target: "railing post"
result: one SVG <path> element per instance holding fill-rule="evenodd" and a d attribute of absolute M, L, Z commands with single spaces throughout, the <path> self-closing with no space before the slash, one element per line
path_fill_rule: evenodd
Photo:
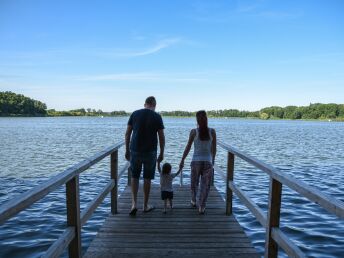
<path fill-rule="evenodd" d="M 131 186 L 131 179 L 132 173 L 131 172 L 131 168 L 129 165 L 127 172 L 128 172 L 127 181 L 128 179 L 127 184 L 129 186 Z"/>
<path fill-rule="evenodd" d="M 183 186 L 183 171 L 181 171 L 180 176 L 180 186 Z"/>
<path fill-rule="evenodd" d="M 75 236 L 69 245 L 69 257 L 81 257 L 81 231 L 80 210 L 79 187 L 79 176 L 77 175 L 66 183 L 66 192 L 67 214 L 67 227 L 75 227 Z"/>
<path fill-rule="evenodd" d="M 265 253 L 265 257 L 268 258 L 276 258 L 278 254 L 278 245 L 273 239 L 271 235 L 271 229 L 274 227 L 279 227 L 280 219 L 281 198 L 282 194 L 282 184 L 278 181 L 270 177 L 269 199 L 269 203 L 267 221 L 266 232 Z"/>
<path fill-rule="evenodd" d="M 117 207 L 118 189 L 118 150 L 114 151 L 116 152 L 111 153 L 110 161 L 111 173 L 111 180 L 113 180 L 115 181 L 115 185 L 113 189 L 111 191 L 111 213 L 113 214 L 117 214 Z"/>
<path fill-rule="evenodd" d="M 228 152 L 227 161 L 227 171 L 226 190 L 226 214 L 227 216 L 232 214 L 232 204 L 233 194 L 232 190 L 228 187 L 230 181 L 233 181 L 234 175 L 234 159 L 235 157 L 233 153 Z"/>

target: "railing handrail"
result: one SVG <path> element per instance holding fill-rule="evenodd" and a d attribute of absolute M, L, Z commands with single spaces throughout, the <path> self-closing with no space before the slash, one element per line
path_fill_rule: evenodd
<path fill-rule="evenodd" d="M 278 246 L 282 247 L 290 257 L 305 257 L 304 253 L 279 229 L 282 189 L 283 184 L 294 190 L 307 199 L 316 203 L 331 213 L 336 215 L 340 218 L 344 218 L 344 203 L 332 196 L 322 193 L 314 187 L 309 186 L 292 176 L 286 175 L 269 165 L 240 151 L 221 141 L 217 144 L 228 152 L 227 167 L 227 175 L 215 164 L 215 171 L 220 173 L 226 183 L 226 215 L 232 214 L 232 197 L 234 192 L 244 204 L 253 214 L 260 223 L 266 230 L 265 257 L 273 258 L 277 257 L 278 250 Z M 261 208 L 253 202 L 251 198 L 244 193 L 239 187 L 234 184 L 234 157 L 237 156 L 268 174 L 270 178 L 269 195 L 269 202 L 267 215 L 265 215 Z"/>
<path fill-rule="evenodd" d="M 111 214 L 117 214 L 118 183 L 121 176 L 128 170 L 128 185 L 130 181 L 129 165 L 128 161 L 119 173 L 118 168 L 118 149 L 125 144 L 123 140 L 99 152 L 91 157 L 84 160 L 75 165 L 68 168 L 64 171 L 30 190 L 15 197 L 0 206 L 0 225 L 7 220 L 28 207 L 56 189 L 64 184 L 66 188 L 67 222 L 67 227 L 59 237 L 49 248 L 42 257 L 58 257 L 63 253 L 65 248 L 69 247 L 69 257 L 81 257 L 81 229 L 99 205 L 110 192 L 111 194 Z M 83 171 L 110 155 L 110 174 L 109 181 L 98 195 L 80 212 L 79 176 Z"/>
<path fill-rule="evenodd" d="M 84 171 L 104 158 L 117 150 L 123 145 L 124 145 L 124 141 L 121 141 L 99 152 L 93 156 L 82 161 L 77 164 L 70 167 L 66 169 L 66 170 L 47 180 L 41 184 L 9 200 L 0 206 L 0 225 L 10 218 L 34 203 L 41 199 L 45 196 L 64 184 L 77 175 Z"/>
<path fill-rule="evenodd" d="M 292 176 L 284 174 L 273 167 L 263 162 L 244 153 L 221 141 L 217 144 L 227 151 L 239 157 L 258 168 L 267 173 L 271 177 L 285 185 L 294 190 L 304 197 L 311 201 L 313 201 L 331 213 L 334 214 L 340 218 L 344 218 L 344 202 L 341 201 L 332 196 L 321 192 L 314 187 L 310 186 L 306 184 L 300 180 L 295 178 Z"/>

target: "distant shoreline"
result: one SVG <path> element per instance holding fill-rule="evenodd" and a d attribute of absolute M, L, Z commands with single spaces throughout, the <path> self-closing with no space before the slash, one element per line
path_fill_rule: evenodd
<path fill-rule="evenodd" d="M 234 117 L 210 116 L 207 118 L 212 119 L 210 118 L 219 119 L 230 119 L 251 120 L 272 121 L 303 121 L 334 122 L 344 122 L 344 119 L 312 119 L 296 119 L 278 118 L 274 118 L 264 119 L 257 117 Z M 71 118 L 113 118 L 120 118 L 120 117 L 124 118 L 128 118 L 131 114 L 124 116 L 113 116 L 109 115 L 101 116 L 91 115 L 93 116 L 87 115 L 82 115 L 84 116 L 77 115 L 73 116 L 69 115 L 65 116 L 57 115 L 59 116 L 54 116 L 44 115 L 46 116 L 39 115 L 35 116 L 25 115 L 14 115 L 6 116 L 0 115 L 0 118 L 56 118 L 61 117 L 66 118 L 70 117 Z M 195 118 L 195 116 L 165 116 L 167 115 L 161 117 L 166 118 L 177 118 L 175 119 L 182 118 L 180 119 L 187 118 Z"/>
<path fill-rule="evenodd" d="M 207 110 L 208 117 L 219 118 L 241 118 L 250 119 L 273 120 L 291 120 L 326 121 L 344 121 L 344 104 L 339 104 L 331 103 L 325 104 L 319 103 L 315 103 L 308 106 L 288 106 L 284 107 L 274 106 L 262 108 L 258 111 L 249 111 L 233 109 Z M 109 112 L 105 112 L 99 109 L 83 108 L 76 109 L 65 111 L 58 111 L 54 109 L 47 109 L 47 105 L 41 101 L 35 100 L 20 94 L 12 93 L 14 92 L 0 92 L 0 117 L 100 117 L 125 117 L 130 115 L 131 113 L 121 110 L 117 110 Z M 164 117 L 173 117 L 177 118 L 190 117 L 195 117 L 196 111 L 188 111 L 176 110 L 174 111 L 160 111 L 159 113 Z"/>

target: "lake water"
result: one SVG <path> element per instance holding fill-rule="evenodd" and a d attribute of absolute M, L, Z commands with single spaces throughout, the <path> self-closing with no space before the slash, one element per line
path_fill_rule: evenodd
<path fill-rule="evenodd" d="M 123 139 L 128 118 L 68 117 L 66 118 L 0 118 L 0 204 L 31 188 L 68 167 Z M 344 202 L 344 123 L 297 121 L 273 121 L 230 119 L 209 119 L 209 126 L 216 129 L 219 139 L 279 169 L 284 173 L 291 175 Z M 59 236 L 66 226 L 65 188 L 61 187 L 4 224 L 0 228 L 0 257 L 39 257 Z M 294 191 L 284 188 L 282 198 L 281 229 L 310 257 L 344 257 L 344 222 L 323 209 L 301 197 Z M 235 162 L 235 181 L 265 212 L 267 208 L 269 176 L 237 158 Z M 196 127 L 195 118 L 164 118 L 166 138 L 166 147 L 165 160 L 170 162 L 174 167 L 178 165 L 191 128 Z M 107 158 L 82 174 L 80 178 L 81 209 L 86 206 L 109 180 L 109 159 Z M 234 197 L 234 214 L 252 241 L 255 248 L 263 255 L 265 232 L 246 207 L 241 204 L 238 199 Z M 99 228 L 110 211 L 108 197 L 82 229 L 83 252 L 87 248 Z M 225 167 L 226 153 L 219 147 L 216 162 L 220 167 Z M 215 184 L 224 195 L 224 184 L 220 176 L 215 176 Z M 122 147 L 119 155 L 120 165 L 124 165 L 124 155 Z M 125 177 L 121 182 L 121 190 L 125 185 Z M 185 166 L 186 178 L 189 171 L 189 167 Z"/>

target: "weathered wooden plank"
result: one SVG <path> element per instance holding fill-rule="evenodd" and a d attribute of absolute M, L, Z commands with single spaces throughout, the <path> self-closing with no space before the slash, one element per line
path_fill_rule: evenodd
<path fill-rule="evenodd" d="M 183 222 L 192 222 L 196 221 L 203 222 L 222 222 L 233 223 L 237 223 L 236 219 L 232 216 L 224 217 L 224 213 L 220 213 L 218 212 L 209 216 L 194 216 L 194 214 L 189 213 L 184 215 L 183 213 L 173 211 L 166 214 L 162 214 L 158 213 L 153 215 L 153 214 L 149 217 L 149 221 L 147 222 L 147 214 L 141 214 L 137 213 L 136 217 L 133 218 L 128 216 L 128 213 L 119 213 L 115 215 L 117 216 L 111 217 L 110 216 L 106 219 L 106 223 L 116 222 L 119 221 L 124 223 L 127 222 L 132 223 L 136 221 L 138 223 L 143 221 L 147 223 L 149 222 L 155 223 L 164 222 L 164 223 L 168 222 L 181 221 L 180 215 L 183 215 Z"/>
<path fill-rule="evenodd" d="M 284 251 L 288 254 L 289 257 L 294 257 L 303 258 L 307 256 L 300 250 L 300 248 L 295 245 L 282 231 L 278 228 L 273 227 L 271 230 L 271 235 L 274 240 L 278 243 L 278 245 L 282 247 Z"/>
<path fill-rule="evenodd" d="M 234 176 L 234 160 L 235 156 L 232 153 L 228 152 L 227 155 L 227 172 L 226 181 L 226 186 L 231 182 L 233 182 Z M 233 193 L 231 189 L 227 187 L 226 187 L 226 215 L 231 215 L 232 213 L 232 209 Z"/>
<path fill-rule="evenodd" d="M 128 171 L 130 164 L 129 162 L 126 162 L 124 166 L 121 168 L 119 173 L 118 174 L 118 180 Z"/>
<path fill-rule="evenodd" d="M 124 141 L 121 141 L 116 144 L 83 161 L 75 165 L 68 168 L 61 173 L 47 180 L 41 184 L 28 191 L 21 194 L 8 201 L 0 206 L 0 224 L 4 223 L 8 219 L 12 217 L 21 211 L 25 209 L 48 194 L 67 182 L 107 156 L 111 153 L 120 148 L 124 143 Z"/>
<path fill-rule="evenodd" d="M 191 193 L 189 191 L 184 193 L 180 191 L 180 189 L 179 188 L 175 188 L 174 191 L 174 197 L 177 197 L 190 199 L 191 195 Z M 215 193 L 210 192 L 208 198 L 209 199 L 216 199 L 220 201 L 221 199 L 217 199 L 220 197 L 217 195 L 215 195 Z M 152 198 L 155 198 L 160 199 L 160 195 L 157 194 L 160 194 L 160 190 L 158 191 L 152 191 Z M 130 196 L 126 196 L 128 197 L 123 197 L 124 200 L 129 200 L 130 198 Z M 140 196 L 142 194 L 141 191 L 139 191 L 138 193 L 139 195 L 137 196 Z M 124 194 L 130 194 L 130 192 L 128 192 Z M 122 193 L 121 196 L 123 195 Z M 142 189 L 138 189 L 140 190 Z M 156 194 L 158 195 L 155 195 Z"/>
<path fill-rule="evenodd" d="M 253 214 L 260 223 L 265 229 L 266 225 L 266 216 L 260 207 L 252 201 L 252 199 L 247 196 L 242 190 L 237 187 L 234 183 L 230 182 L 228 186 L 229 187 L 231 188 L 234 193 L 238 196 L 242 203 L 246 205 L 246 206 Z"/>
<path fill-rule="evenodd" d="M 231 258 L 257 258 L 261 256 L 258 256 L 260 255 L 248 253 L 250 254 L 241 253 L 229 254 L 228 252 L 224 251 L 210 252 L 212 251 L 204 251 L 200 254 L 199 252 L 190 253 L 186 254 L 182 251 L 169 251 L 171 252 L 166 252 L 158 254 L 158 253 L 153 256 L 152 253 L 148 252 L 142 252 L 139 257 L 142 258 L 162 257 L 171 258 L 179 257 L 188 258 L 198 258 L 204 256 L 202 257 Z M 83 257 L 90 258 L 110 258 L 114 257 L 119 258 L 134 258 L 138 257 L 137 254 L 123 253 L 119 250 L 115 253 L 99 252 L 89 252 Z"/>
<path fill-rule="evenodd" d="M 98 234 L 100 239 L 104 240 L 104 238 L 112 239 L 113 238 L 117 239 L 119 236 L 121 239 L 121 241 L 126 241 L 129 239 L 133 239 L 142 238 L 149 239 L 152 237 L 160 237 L 160 241 L 167 238 L 166 236 L 166 232 L 162 233 L 155 233 L 145 232 L 141 233 L 135 232 L 120 232 L 122 233 L 107 232 L 99 231 L 94 241 L 98 240 Z M 207 238 L 211 238 L 215 239 L 219 238 L 219 236 L 224 239 L 228 239 L 228 241 L 235 238 L 236 239 L 241 239 L 245 241 L 248 240 L 247 235 L 243 232 L 222 232 L 224 233 L 220 234 L 217 232 L 211 232 L 206 234 L 208 235 L 202 234 L 198 236 L 190 232 L 182 233 L 184 234 L 174 233 L 169 235 L 168 239 L 173 238 L 185 238 L 194 239 L 196 236 L 196 239 Z"/>
<path fill-rule="evenodd" d="M 78 174 L 83 171 L 89 167 L 89 161 L 85 160 L 67 169 L 59 175 L 55 176 L 30 190 L 21 194 L 17 196 L 0 206 L 0 224 L 4 223 L 8 219 L 12 217 L 21 211 L 25 209 L 37 201 L 41 199 L 45 196 L 70 180 Z"/>
<path fill-rule="evenodd" d="M 265 172 L 271 177 L 276 180 L 292 189 L 308 199 L 309 200 L 316 203 L 331 213 L 334 214 L 340 218 L 344 218 L 344 202 L 341 201 L 330 195 L 323 193 L 318 189 L 307 185 L 303 182 L 289 175 L 287 175 L 279 171 L 275 168 L 267 164 L 240 151 L 239 151 L 225 143 L 219 142 L 218 144 L 226 150 L 230 152 Z"/>
<path fill-rule="evenodd" d="M 212 210 L 216 210 L 223 211 L 223 213 L 225 213 L 225 209 L 224 204 L 223 202 L 219 204 L 215 203 L 210 204 L 208 203 L 206 207 L 206 212 L 210 212 Z M 178 202 L 173 204 L 174 210 L 173 208 L 172 212 L 177 209 L 189 209 L 190 207 L 191 206 L 187 203 L 182 203 Z M 158 201 L 150 200 L 150 203 L 155 206 L 157 212 L 158 210 L 161 212 L 164 206 L 162 202 L 161 204 L 161 201 Z M 126 211 L 125 212 L 130 210 L 131 206 L 127 204 L 124 204 L 120 203 L 120 205 L 118 205 L 119 210 L 118 213 L 122 211 Z M 138 207 L 139 211 L 137 212 L 142 212 L 143 202 L 137 202 Z M 192 213 L 197 213 L 198 215 L 198 210 L 194 209 L 194 212 Z M 224 206 L 220 208 L 219 205 Z"/>
<path fill-rule="evenodd" d="M 73 227 L 68 227 L 61 235 L 58 240 L 54 242 L 54 244 L 50 246 L 50 247 L 42 257 L 43 258 L 55 258 L 60 257 L 69 244 L 73 239 L 75 236 L 75 228 Z"/>
<path fill-rule="evenodd" d="M 121 235 L 120 234 L 129 236 L 134 234 L 142 236 L 140 235 L 146 234 L 151 236 L 158 235 L 163 235 L 167 233 L 168 232 L 171 236 L 180 235 L 184 235 L 195 236 L 195 232 L 202 232 L 199 234 L 204 235 L 204 234 L 211 235 L 219 235 L 223 236 L 225 235 L 231 237 L 237 235 L 241 235 L 245 236 L 245 234 L 242 228 L 229 228 L 225 230 L 221 229 L 211 229 L 207 230 L 199 229 L 195 229 L 191 230 L 190 228 L 186 228 L 182 230 L 176 229 L 177 230 L 169 229 L 164 229 L 160 230 L 157 228 L 151 229 L 134 229 L 126 230 L 122 228 L 123 229 L 116 229 L 115 227 L 109 228 L 111 227 L 102 227 L 98 232 L 101 236 L 101 234 L 111 236 Z"/>
<path fill-rule="evenodd" d="M 267 220 L 266 229 L 265 254 L 265 258 L 276 258 L 278 254 L 278 245 L 276 241 L 272 238 L 272 228 L 275 227 L 279 228 L 280 218 L 281 197 L 282 195 L 282 184 L 278 181 L 272 178 L 270 178 L 269 199 L 269 203 Z"/>
<path fill-rule="evenodd" d="M 66 183 L 66 193 L 67 215 L 67 227 L 74 227 L 74 237 L 69 244 L 69 257 L 81 257 L 81 231 L 80 210 L 80 206 L 79 183 L 79 177 L 78 175 Z"/>
<path fill-rule="evenodd" d="M 117 215 L 111 215 L 107 218 L 87 251 L 85 257 L 111 257 L 116 254 L 116 257 L 169 257 L 172 253 L 174 258 L 179 255 L 183 257 L 259 257 L 243 230 L 233 216 L 225 216 L 225 204 L 221 196 L 214 187 L 211 187 L 210 193 L 213 197 L 208 200 L 206 215 L 199 215 L 197 209 L 192 209 L 189 203 L 190 197 L 189 186 L 175 186 L 175 199 L 180 198 L 179 202 L 174 200 L 174 209 L 166 214 L 163 214 L 159 208 L 149 213 L 145 213 L 138 211 L 135 217 L 128 216 L 130 200 L 130 190 L 125 189 L 119 198 L 118 205 L 119 209 Z M 159 204 L 155 207 L 163 207 L 160 198 L 160 190 L 158 185 L 152 185 L 150 202 L 154 204 Z M 208 208 L 208 206 L 213 206 L 213 208 Z"/>
<path fill-rule="evenodd" d="M 243 234 L 229 234 L 224 236 L 220 238 L 216 238 L 217 234 L 201 235 L 195 238 L 193 234 L 188 235 L 184 234 L 182 235 L 173 235 L 169 236 L 169 242 L 172 243 L 184 242 L 185 243 L 194 243 L 198 244 L 215 242 L 228 243 L 245 243 L 251 246 L 251 243 L 247 236 Z M 157 242 L 161 242 L 161 239 L 165 236 L 162 234 L 155 234 L 148 237 L 150 238 L 143 237 L 140 235 L 135 234 L 131 234 L 130 237 L 127 235 L 110 234 L 104 233 L 99 233 L 94 241 L 94 246 L 98 241 L 103 242 L 121 242 L 123 237 L 127 237 L 125 243 L 139 242 L 146 243 L 146 242 L 153 243 Z"/>
<path fill-rule="evenodd" d="M 111 146 L 89 158 L 88 159 L 90 162 L 91 166 L 97 163 L 101 160 L 105 158 L 106 157 L 119 149 L 120 147 L 124 145 L 124 140 L 123 140 Z"/>
<path fill-rule="evenodd" d="M 235 182 L 230 182 L 229 181 L 228 186 L 239 198 L 253 214 L 263 227 L 265 228 L 266 224 L 266 216 L 264 213 L 257 204 L 254 203 L 251 198 L 250 198 L 239 188 L 233 183 Z M 224 178 L 225 178 L 224 173 L 217 165 L 216 168 L 216 172 L 217 172 Z"/>
<path fill-rule="evenodd" d="M 134 243 L 122 242 L 96 241 L 93 246 L 95 248 L 106 248 L 110 249 L 119 248 L 136 248 L 140 249 L 145 248 L 174 248 L 178 245 L 178 249 L 184 249 L 195 248 L 196 244 L 198 249 L 220 248 L 224 248 L 230 251 L 243 252 L 243 249 L 248 248 L 246 249 L 251 249 L 250 244 L 246 243 L 234 243 L 224 242 L 226 243 L 217 242 L 199 243 L 195 242 L 191 243 L 179 242 L 164 242 L 166 243 L 158 242 L 145 242 L 145 243 L 138 241 Z"/>
<path fill-rule="evenodd" d="M 131 226 L 140 225 L 144 222 L 143 228 L 144 227 L 151 227 L 157 225 L 161 226 L 162 227 L 189 227 L 191 224 L 193 228 L 202 227 L 206 227 L 210 226 L 215 227 L 236 227 L 241 228 L 241 227 L 237 222 L 219 221 L 218 221 L 215 226 L 213 221 L 199 221 L 195 220 L 191 221 L 183 221 L 182 216 L 181 218 L 180 216 L 179 221 L 171 221 L 167 220 L 163 221 L 164 220 L 156 221 L 157 220 L 151 221 L 145 221 L 141 220 L 137 221 L 127 221 L 123 220 L 120 222 L 121 226 L 126 226 L 130 227 Z M 106 225 L 112 226 L 117 225 L 119 221 L 107 221 Z"/>
<path fill-rule="evenodd" d="M 158 221 L 161 223 L 157 223 L 157 221 L 144 221 L 144 224 L 142 223 L 143 222 L 142 220 L 137 222 L 135 221 L 121 221 L 120 225 L 117 220 L 117 222 L 107 222 L 104 226 L 110 227 L 117 226 L 117 228 L 124 227 L 135 227 L 140 224 L 142 228 L 149 228 L 157 226 L 160 228 L 182 227 L 185 228 L 191 227 L 196 228 L 207 228 L 211 226 L 213 228 L 221 228 L 225 227 L 232 228 L 240 228 L 241 230 L 241 226 L 237 223 L 233 223 L 235 222 L 230 223 L 226 221 L 214 223 L 215 222 L 197 221 L 188 222 L 180 221 L 173 221 L 175 222 L 167 221 Z"/>
<path fill-rule="evenodd" d="M 136 258 L 138 257 L 143 258 L 162 257 L 173 258 L 177 257 L 190 258 L 209 257 L 224 258 L 259 258 L 260 256 L 254 253 L 231 253 L 226 250 L 205 250 L 195 251 L 191 253 L 190 252 L 186 253 L 185 250 L 174 250 L 170 249 L 165 251 L 160 249 L 153 253 L 151 250 L 147 250 L 143 249 L 139 254 L 135 253 L 131 253 L 125 252 L 127 250 L 121 251 L 119 248 L 114 250 L 98 250 L 87 252 L 84 257 L 87 258 L 110 258 L 114 257 L 118 258 Z"/>
<path fill-rule="evenodd" d="M 116 214 L 118 211 L 117 212 L 118 188 L 118 150 L 114 151 L 116 152 L 111 153 L 110 158 L 110 167 L 111 181 L 112 179 L 115 183 L 114 186 L 111 190 L 111 194 L 110 198 L 111 202 L 111 212 L 112 214 Z"/>
<path fill-rule="evenodd" d="M 95 198 L 92 202 L 90 202 L 88 206 L 83 210 L 80 216 L 81 218 L 81 225 L 83 226 L 91 216 L 96 209 L 104 199 L 107 195 L 113 188 L 115 184 L 115 180 L 111 180 Z"/>
<path fill-rule="evenodd" d="M 169 252 L 183 251 L 183 253 L 188 254 L 192 254 L 196 252 L 199 253 L 200 257 L 204 257 L 204 252 L 211 252 L 214 254 L 223 251 L 227 252 L 229 254 L 237 253 L 256 254 L 255 250 L 251 248 L 223 248 L 215 247 L 201 248 L 201 246 L 197 246 L 197 251 L 193 248 L 153 248 L 155 247 L 149 248 L 101 248 L 101 252 L 106 252 L 117 253 L 117 252 L 130 254 L 128 253 L 134 253 L 140 257 L 141 253 L 150 252 L 152 255 L 152 257 L 162 257 L 164 253 Z M 99 248 L 93 248 L 89 251 L 97 250 L 98 249 L 99 251 Z M 153 256 L 154 253 L 159 256 Z"/>

